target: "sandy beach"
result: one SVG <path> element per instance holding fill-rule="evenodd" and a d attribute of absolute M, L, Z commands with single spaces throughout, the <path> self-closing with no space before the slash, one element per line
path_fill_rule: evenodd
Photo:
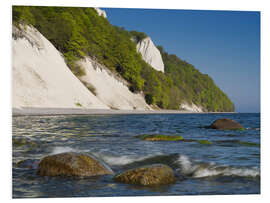
<path fill-rule="evenodd" d="M 12 111 L 12 116 L 23 116 L 27 115 L 31 116 L 50 115 L 100 115 L 129 114 L 182 114 L 186 113 L 197 114 L 201 114 L 203 113 L 186 111 L 174 110 L 127 110 L 97 109 L 90 109 L 70 108 L 13 108 Z M 232 112 L 202 112 L 205 113 L 234 113 Z"/>

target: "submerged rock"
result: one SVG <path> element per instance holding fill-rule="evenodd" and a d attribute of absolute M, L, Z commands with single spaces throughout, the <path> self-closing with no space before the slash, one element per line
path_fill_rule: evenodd
<path fill-rule="evenodd" d="M 23 138 L 13 138 L 12 141 L 12 145 L 16 147 L 26 146 L 30 146 L 33 147 L 37 146 L 37 143 L 29 139 Z"/>
<path fill-rule="evenodd" d="M 235 121 L 230 119 L 218 119 L 214 121 L 210 126 L 210 128 L 214 129 L 227 130 L 242 130 L 244 129 L 242 125 Z"/>
<path fill-rule="evenodd" d="M 181 136 L 177 136 L 157 134 L 153 134 L 149 135 L 145 134 L 143 135 L 136 136 L 134 137 L 138 137 L 142 139 L 142 140 L 155 141 L 176 141 L 183 140 L 183 137 Z"/>
<path fill-rule="evenodd" d="M 33 169 L 37 169 L 40 162 L 39 160 L 35 159 L 25 159 L 27 160 L 23 160 L 16 163 L 16 166 L 20 168 Z"/>
<path fill-rule="evenodd" d="M 93 157 L 84 154 L 71 152 L 67 152 L 69 153 L 62 153 L 54 155 L 48 156 L 42 159 L 38 167 L 38 174 L 42 176 L 95 176 L 100 175 L 113 174 L 112 170 L 105 166 L 105 165 L 98 161 Z"/>
<path fill-rule="evenodd" d="M 249 142 L 245 141 L 235 140 L 219 140 L 217 141 L 216 142 L 216 143 L 225 145 L 226 147 L 226 144 L 230 146 L 232 146 L 232 144 L 236 144 L 245 146 L 250 147 L 260 147 L 260 143 Z"/>
<path fill-rule="evenodd" d="M 142 185 L 147 186 L 160 185 L 173 183 L 175 182 L 175 178 L 173 170 L 168 166 L 167 165 L 159 164 L 155 164 L 153 165 L 143 166 L 138 168 L 132 169 L 124 172 L 114 177 L 114 181 L 118 182 L 122 182 L 124 183 Z"/>
<path fill-rule="evenodd" d="M 249 142 L 240 141 L 239 144 L 242 145 L 252 147 L 260 147 L 260 144 L 259 143 Z"/>
<path fill-rule="evenodd" d="M 179 158 L 179 154 L 177 153 L 175 153 L 173 154 L 156 155 L 149 157 L 148 157 L 144 159 L 135 161 L 127 164 L 123 166 L 122 165 L 122 169 L 126 170 L 141 167 L 147 165 L 159 164 L 163 164 L 168 166 L 172 168 L 172 169 L 176 169 L 179 168 L 179 164 L 178 160 Z"/>
<path fill-rule="evenodd" d="M 205 144 L 208 145 L 213 143 L 207 140 L 198 140 L 197 142 L 200 144 Z"/>
<path fill-rule="evenodd" d="M 182 142 L 195 142 L 197 140 L 191 139 L 183 139 Z"/>

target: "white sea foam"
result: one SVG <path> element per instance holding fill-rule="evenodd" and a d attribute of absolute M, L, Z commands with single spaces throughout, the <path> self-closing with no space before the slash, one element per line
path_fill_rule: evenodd
<path fill-rule="evenodd" d="M 118 156 L 120 157 L 112 156 L 105 156 L 105 155 L 100 157 L 107 163 L 111 165 L 123 165 L 131 163 L 137 160 L 137 158 L 129 156 Z M 100 156 L 98 155 L 94 154 L 97 156 Z"/>
<path fill-rule="evenodd" d="M 177 161 L 179 163 L 179 167 L 178 171 L 184 175 L 192 175 L 192 177 L 197 178 L 207 177 L 212 176 L 230 176 L 251 177 L 256 177 L 260 176 L 260 172 L 259 168 L 255 167 L 238 167 L 224 166 L 218 165 L 214 163 L 195 163 L 189 159 L 189 157 L 184 155 L 180 155 Z"/>
<path fill-rule="evenodd" d="M 110 165 L 115 166 L 119 166 L 128 164 L 132 163 L 136 161 L 141 161 L 145 159 L 159 155 L 161 155 L 161 153 L 156 154 L 137 156 L 139 155 L 121 155 L 123 156 L 110 155 L 102 153 L 92 153 L 96 156 L 100 158 L 105 162 Z"/>
<path fill-rule="evenodd" d="M 79 151 L 73 148 L 69 147 L 56 146 L 58 147 L 54 147 L 51 153 L 51 155 L 56 154 L 68 152 L 79 152 Z"/>
<path fill-rule="evenodd" d="M 180 155 L 177 161 L 179 163 L 181 171 L 184 174 L 188 174 L 192 173 L 194 169 L 193 168 L 195 167 L 193 167 L 191 162 L 188 157 L 184 155 Z"/>
<path fill-rule="evenodd" d="M 254 167 L 252 168 L 236 168 L 228 166 L 222 167 L 218 166 L 214 166 L 216 167 L 200 168 L 196 169 L 193 175 L 193 177 L 198 178 L 212 176 L 218 176 L 216 175 L 225 176 L 233 176 L 250 177 L 256 177 L 260 176 L 260 174 L 259 169 Z"/>

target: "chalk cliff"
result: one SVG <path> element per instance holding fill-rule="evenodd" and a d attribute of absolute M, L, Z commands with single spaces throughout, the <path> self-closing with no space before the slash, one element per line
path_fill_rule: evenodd
<path fill-rule="evenodd" d="M 102 17 L 107 18 L 106 12 L 105 11 L 98 8 L 94 8 L 97 12 L 99 16 L 104 16 Z"/>
<path fill-rule="evenodd" d="M 93 91 L 97 98 L 112 109 L 116 109 L 133 110 L 133 109 L 140 110 L 144 110 L 151 109 L 146 103 L 142 94 L 136 94 L 131 92 L 128 87 L 128 83 L 123 79 L 112 72 L 109 69 L 93 60 L 87 57 L 77 63 L 81 66 L 80 67 L 84 68 L 86 75 L 79 78 L 85 85 L 87 87 L 92 91 Z"/>
<path fill-rule="evenodd" d="M 160 52 L 156 47 L 150 37 L 147 37 L 139 42 L 138 41 L 137 48 L 137 52 L 141 53 L 143 59 L 156 70 L 164 72 L 164 65 Z"/>
<path fill-rule="evenodd" d="M 57 50 L 44 36 L 31 26 L 21 26 L 20 30 L 13 26 L 12 51 L 12 99 L 14 108 L 27 107 L 43 107 L 66 108 L 79 108 L 108 109 L 109 107 L 104 104 L 91 93 L 68 68 L 62 56 Z"/>
<path fill-rule="evenodd" d="M 44 36 L 31 26 L 20 26 L 21 30 L 13 26 L 13 38 L 12 42 L 13 60 L 13 68 L 12 72 L 13 78 L 12 84 L 13 84 L 13 108 L 27 107 L 58 108 L 78 108 L 103 109 L 146 110 L 152 108 L 145 102 L 143 94 L 136 94 L 131 92 L 128 87 L 128 83 L 123 79 L 105 67 L 88 57 L 77 62 L 84 69 L 86 74 L 78 79 L 70 70 L 65 63 L 64 59 L 58 51 Z"/>
<path fill-rule="evenodd" d="M 184 102 L 180 104 L 180 110 L 183 110 L 193 112 L 203 112 L 203 108 L 194 104 L 195 103 L 189 104 L 185 102 Z"/>
<path fill-rule="evenodd" d="M 106 12 L 97 8 L 78 8 L 78 12 L 72 9 L 65 9 L 30 7 L 23 7 L 15 6 L 13 10 L 13 25 L 19 25 L 20 29 L 13 28 L 12 50 L 13 62 L 12 70 L 13 79 L 12 83 L 13 93 L 13 107 L 74 108 L 103 109 L 149 109 L 153 108 L 176 109 L 195 112 L 210 111 L 234 111 L 234 106 L 226 94 L 222 92 L 208 75 L 202 73 L 189 63 L 180 59 L 173 54 L 168 54 L 161 46 L 158 50 L 152 40 L 145 33 L 136 31 L 128 31 L 124 29 L 110 24 L 106 18 Z M 29 22 L 37 26 L 39 31 L 30 25 L 20 25 Z M 166 68 L 167 74 L 162 74 L 165 70 L 164 64 L 168 64 Z M 55 16 L 55 21 L 51 21 L 51 16 Z M 144 94 L 146 94 L 148 105 L 145 101 Z M 102 64 L 107 64 L 109 68 L 105 68 Z M 139 93 L 130 92 L 129 88 Z M 188 103 L 192 100 L 199 103 Z M 138 56 L 137 52 L 141 54 L 142 58 Z M 40 21 L 40 17 L 45 19 Z M 66 25 L 66 29 L 61 29 Z"/>

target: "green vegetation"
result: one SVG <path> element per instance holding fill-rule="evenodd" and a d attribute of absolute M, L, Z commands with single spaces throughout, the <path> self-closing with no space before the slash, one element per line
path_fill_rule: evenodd
<path fill-rule="evenodd" d="M 143 32 L 131 31 L 130 31 L 130 33 L 133 38 L 136 42 L 139 42 L 148 36 L 144 33 Z"/>
<path fill-rule="evenodd" d="M 173 80 L 173 84 L 179 89 L 178 95 L 174 92 L 175 96 L 174 96 L 176 103 L 184 99 L 189 102 L 202 106 L 205 110 L 217 112 L 222 111 L 228 111 L 226 112 L 234 111 L 234 105 L 226 95 L 216 86 L 214 82 L 207 74 L 203 74 L 198 71 L 194 66 L 182 60 L 175 55 L 167 54 L 161 46 L 158 46 L 159 50 L 160 50 L 165 67 L 165 71 L 168 76 Z"/>
<path fill-rule="evenodd" d="M 209 145 L 213 143 L 207 140 L 198 140 L 197 142 L 201 144 Z"/>
<path fill-rule="evenodd" d="M 143 140 L 154 141 L 179 141 L 183 140 L 183 137 L 181 136 L 165 135 L 159 134 L 155 134 L 149 135 L 145 134 L 145 135 L 134 136 L 137 137 Z"/>
<path fill-rule="evenodd" d="M 28 139 L 22 139 L 12 138 L 12 145 L 18 147 L 24 146 L 28 146 L 32 147 L 37 146 L 37 142 L 36 144 L 35 142 Z"/>
<path fill-rule="evenodd" d="M 129 89 L 133 92 L 137 92 L 144 91 L 146 102 L 164 109 L 179 109 L 179 104 L 183 102 L 193 103 L 203 107 L 205 111 L 234 111 L 234 106 L 230 100 L 215 84 L 209 76 L 201 73 L 190 64 L 180 59 L 174 55 L 170 55 L 164 51 L 162 47 L 158 47 L 161 52 L 165 67 L 165 73 L 157 71 L 144 61 L 141 56 L 136 50 L 136 43 L 131 40 L 133 38 L 137 42 L 148 36 L 144 33 L 135 31 L 128 31 L 123 28 L 111 25 L 107 19 L 98 15 L 94 8 L 62 7 L 55 7 L 13 6 L 13 23 L 16 27 L 19 24 L 31 24 L 41 32 L 63 55 L 67 64 L 73 73 L 77 76 L 82 76 L 86 72 L 75 62 L 85 56 L 89 56 L 110 69 L 111 71 L 116 72 L 129 82 L 130 86 Z"/>
<path fill-rule="evenodd" d="M 86 86 L 88 90 L 92 92 L 96 97 L 97 95 L 96 88 L 91 84 L 83 81 L 82 82 L 85 86 L 85 88 Z"/>
<path fill-rule="evenodd" d="M 240 146 L 241 145 L 253 147 L 260 147 L 260 144 L 255 143 L 251 142 L 245 142 L 239 141 Z"/>
<path fill-rule="evenodd" d="M 236 128 L 238 129 L 234 129 L 232 130 L 241 131 L 245 131 L 245 128 Z"/>
<path fill-rule="evenodd" d="M 81 107 L 83 106 L 78 102 L 77 101 L 76 106 Z"/>

